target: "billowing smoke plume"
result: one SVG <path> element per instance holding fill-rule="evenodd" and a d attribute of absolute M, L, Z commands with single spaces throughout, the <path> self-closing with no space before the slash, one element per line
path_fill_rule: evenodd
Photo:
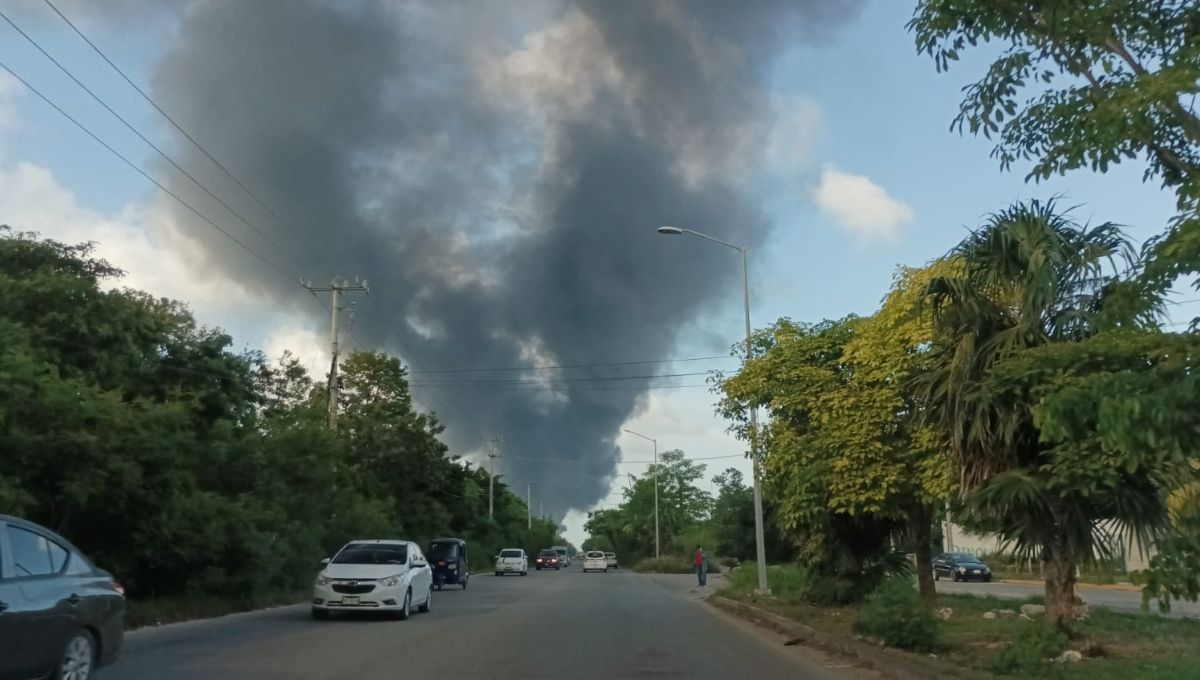
<path fill-rule="evenodd" d="M 607 383 L 565 380 L 553 384 L 485 385 L 481 381 L 648 373 L 652 368 L 482 374 L 422 374 L 422 370 L 652 359 L 671 355 L 677 332 L 707 303 L 728 297 L 738 271 L 731 253 L 657 237 L 653 228 L 664 223 L 686 224 L 755 245 L 767 234 L 766 220 L 744 195 L 745 177 L 761 162 L 772 120 L 763 74 L 783 45 L 818 36 L 841 21 L 849 3 L 790 0 L 771 2 L 596 0 L 589 2 L 247 2 L 194 2 L 154 80 L 155 93 L 168 111 L 288 223 L 285 229 L 213 169 L 202 178 L 272 235 L 279 248 L 246 231 L 244 241 L 279 264 L 282 275 L 217 235 L 181 208 L 176 216 L 210 253 L 211 263 L 284 304 L 325 315 L 296 285 L 300 275 L 322 283 L 337 275 L 368 277 L 374 291 L 358 307 L 356 335 L 366 344 L 386 346 L 412 364 L 414 392 L 440 411 L 453 450 L 474 451 L 484 436 L 503 435 L 510 479 L 536 482 L 549 512 L 590 505 L 603 495 L 620 454 L 614 443 L 621 424 L 638 406 L 648 380 Z M 181 139 L 178 147 L 187 167 L 209 167 L 199 152 Z M 578 460 L 578 465 L 522 462 L 516 458 Z M 190 197 L 197 191 L 176 177 L 171 186 Z M 430 385 L 450 380 L 471 380 L 469 386 Z"/>

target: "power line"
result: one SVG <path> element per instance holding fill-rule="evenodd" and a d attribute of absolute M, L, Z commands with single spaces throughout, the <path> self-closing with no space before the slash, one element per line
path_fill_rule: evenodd
<path fill-rule="evenodd" d="M 699 383 L 695 384 L 669 385 L 614 386 L 604 387 L 571 387 L 570 392 L 595 391 L 635 391 L 661 389 L 674 389 L 712 387 L 707 383 Z M 509 389 L 516 391 L 555 390 L 556 386 L 552 384 L 546 385 L 495 385 L 491 386 Z M 446 383 L 425 384 L 421 383 L 410 383 L 410 386 L 423 387 L 446 387 L 450 385 Z M 463 386 L 472 388 L 481 386 L 463 383 Z"/>
<path fill-rule="evenodd" d="M 585 460 L 557 459 L 537 458 L 531 458 L 508 456 L 506 460 L 513 460 L 523 462 L 556 463 L 579 464 L 586 464 L 594 461 Z M 689 461 L 699 461 L 716 460 L 738 458 L 745 458 L 745 454 L 734 454 L 730 455 L 725 455 L 704 457 L 686 458 Z M 632 460 L 630 461 L 616 461 L 615 464 L 620 465 L 643 464 L 655 464 L 654 460 Z"/>
<path fill-rule="evenodd" d="M 44 0 L 45 4 L 51 8 L 67 25 L 147 102 L 160 114 L 180 133 L 231 180 L 284 227 L 290 231 L 294 231 L 291 226 L 274 210 L 257 196 L 252 190 L 221 163 L 202 145 L 163 109 L 95 44 L 67 17 L 49 0 Z"/>
<path fill-rule="evenodd" d="M 116 111 L 22 29 L 1 10 L 0 17 L 53 64 L 128 129 L 189 180 L 253 231 L 278 250 L 288 259 L 294 258 L 267 234 L 259 229 L 239 212 L 219 197 Z"/>
<path fill-rule="evenodd" d="M 736 358 L 726 355 L 634 361 L 599 363 L 583 363 L 552 365 L 475 368 L 411 370 L 409 374 L 462 373 L 542 370 L 550 370 L 576 368 L 609 367 L 690 362 Z"/>
<path fill-rule="evenodd" d="M 553 385 L 568 382 L 616 382 L 628 380 L 633 380 L 684 377 L 689 377 L 701 375 L 710 375 L 710 371 L 666 374 L 655 374 L 620 376 L 589 376 L 522 380 L 462 380 L 435 382 L 413 383 L 428 385 L 470 385 L 474 386 L 487 385 Z"/>
<path fill-rule="evenodd" d="M 241 248 L 282 275 L 291 277 L 286 271 L 217 224 L 184 199 L 161 183 L 94 133 L 86 126 L 68 113 L 51 99 L 20 76 L 1 60 L 0 67 L 69 121 L 140 175 Z"/>

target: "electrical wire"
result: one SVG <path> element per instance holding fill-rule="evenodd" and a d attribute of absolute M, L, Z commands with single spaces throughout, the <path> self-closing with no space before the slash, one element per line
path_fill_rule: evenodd
<path fill-rule="evenodd" d="M 292 277 L 289 273 L 223 228 L 187 201 L 157 180 L 139 166 L 102 139 L 85 125 L 72 116 L 56 103 L 10 68 L 6 63 L 0 61 L 0 67 L 38 97 L 99 144 L 144 178 L 241 248 L 283 276 Z"/>
<path fill-rule="evenodd" d="M 560 383 L 581 382 L 616 382 L 630 380 L 652 379 L 682 377 L 691 377 L 701 375 L 710 375 L 709 371 L 696 372 L 665 374 L 653 374 L 622 376 L 589 376 L 554 378 L 526 380 L 463 380 L 415 383 L 426 385 L 445 385 L 449 386 L 460 385 L 482 386 L 487 385 L 555 385 Z"/>
<path fill-rule="evenodd" d="M 218 196 L 172 158 L 99 96 L 14 22 L 7 14 L 0 10 L 0 17 L 63 73 L 135 135 L 178 171 L 229 212 L 295 264 L 293 256 L 271 237 L 252 223 L 248 219 Z"/>
<path fill-rule="evenodd" d="M 231 180 L 286 229 L 294 232 L 293 228 L 275 211 L 223 164 L 219 161 L 119 67 L 91 40 L 50 0 L 44 0 L 45 4 L 57 14 L 73 31 L 148 103 L 180 133 Z"/>
<path fill-rule="evenodd" d="M 567 369 L 576 368 L 611 367 L 672 363 L 694 362 L 698 361 L 735 359 L 737 358 L 726 355 L 710 356 L 617 362 L 595 363 L 580 363 L 553 365 L 474 368 L 442 369 L 430 369 L 409 371 L 412 375 L 424 374 L 453 373 L 494 372 Z"/>

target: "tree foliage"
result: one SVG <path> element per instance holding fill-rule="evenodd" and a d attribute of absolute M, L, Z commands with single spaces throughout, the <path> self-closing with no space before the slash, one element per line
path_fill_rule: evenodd
<path fill-rule="evenodd" d="M 1200 120 L 1194 106 L 1200 78 L 1200 4 L 1184 0 L 921 0 L 909 25 L 919 51 L 932 56 L 940 72 L 948 69 L 967 49 L 994 42 L 1004 48 L 984 75 L 966 90 L 952 128 L 996 139 L 993 155 L 1005 170 L 1021 160 L 1033 163 L 1027 178 L 1042 179 L 1082 167 L 1101 172 L 1118 163 L 1139 158 L 1146 163 L 1145 179 L 1157 178 L 1177 195 L 1179 211 L 1160 237 L 1149 241 L 1143 279 L 1157 290 L 1167 290 L 1180 275 L 1200 272 Z"/>
<path fill-rule="evenodd" d="M 293 356 L 270 362 L 256 352 L 233 354 L 228 334 L 199 325 L 181 304 L 112 286 L 122 273 L 94 256 L 90 245 L 68 245 L 6 230 L 0 242 L 0 511 L 30 518 L 60 531 L 125 583 L 133 597 L 197 594 L 243 597 L 307 585 L 321 558 L 350 538 L 365 535 L 401 536 L 421 541 L 450 533 L 474 542 L 476 560 L 509 545 L 534 550 L 553 543 L 557 528 L 540 519 L 527 531 L 525 502 L 499 483 L 495 519 L 487 518 L 487 472 L 448 457 L 437 418 L 413 411 L 405 371 L 397 359 L 379 353 L 354 353 L 344 363 L 340 429 L 328 429 L 326 395 Z"/>

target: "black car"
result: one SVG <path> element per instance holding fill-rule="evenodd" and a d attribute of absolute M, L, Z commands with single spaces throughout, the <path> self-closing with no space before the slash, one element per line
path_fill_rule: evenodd
<path fill-rule="evenodd" d="M 542 568 L 559 570 L 561 566 L 558 552 L 554 550 L 542 550 L 536 558 L 535 567 L 538 571 L 544 569 Z"/>
<path fill-rule="evenodd" d="M 33 523 L 5 515 L 0 515 L 0 680 L 28 680 L 47 677 L 86 680 L 94 675 L 97 668 L 116 660 L 122 645 L 125 601 L 123 589 L 110 574 L 95 567 L 74 546 L 52 531 Z"/>
<path fill-rule="evenodd" d="M 957 581 L 977 580 L 987 582 L 992 581 L 992 574 L 988 566 L 973 555 L 966 553 L 944 553 L 933 559 L 933 568 L 935 580 L 945 576 Z"/>

